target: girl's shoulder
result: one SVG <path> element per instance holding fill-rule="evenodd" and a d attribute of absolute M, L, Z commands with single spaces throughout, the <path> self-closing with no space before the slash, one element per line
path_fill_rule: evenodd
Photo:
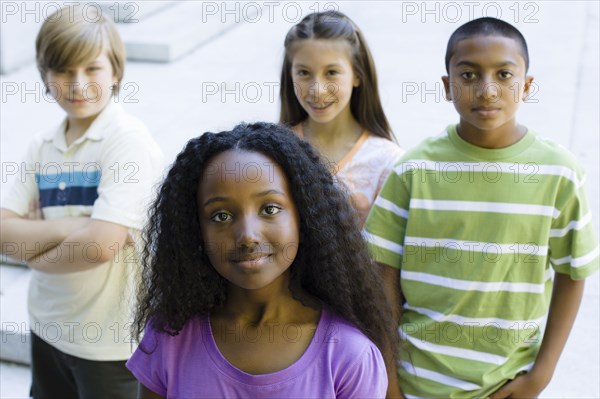
<path fill-rule="evenodd" d="M 335 357 L 344 358 L 346 361 L 353 362 L 367 353 L 372 351 L 379 352 L 375 344 L 356 326 L 342 317 L 338 315 L 324 306 L 323 310 L 324 314 L 319 323 L 318 334 L 318 339 L 325 344 Z"/>
<path fill-rule="evenodd" d="M 386 369 L 382 354 L 375 344 L 361 331 L 352 323 L 330 311 L 329 318 L 322 318 L 326 325 L 322 326 L 324 331 L 318 338 L 323 340 L 322 355 L 327 359 L 321 359 L 321 364 L 329 364 L 338 394 L 343 397 L 384 397 L 387 385 Z"/>
<path fill-rule="evenodd" d="M 157 346 L 164 348 L 172 348 L 188 344 L 191 340 L 205 337 L 207 331 L 210 331 L 209 317 L 205 315 L 199 315 L 188 320 L 179 331 L 170 331 L 167 327 L 167 331 L 163 331 L 151 322 L 149 322 L 145 330 L 142 344 Z"/>
<path fill-rule="evenodd" d="M 396 159 L 400 157 L 406 152 L 398 144 L 392 141 L 382 137 L 376 135 L 368 131 L 368 137 L 364 144 L 364 148 L 365 152 L 379 154 L 379 156 L 394 157 L 392 158 Z"/>

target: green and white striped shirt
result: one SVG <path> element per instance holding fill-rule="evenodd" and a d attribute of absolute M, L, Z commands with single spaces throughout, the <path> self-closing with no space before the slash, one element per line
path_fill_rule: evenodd
<path fill-rule="evenodd" d="M 405 300 L 400 331 L 405 341 L 406 351 L 401 351 L 400 384 L 407 397 L 485 397 L 520 372 L 531 369 L 541 343 L 541 332 L 549 306 L 552 288 L 552 270 L 570 275 L 572 279 L 583 279 L 598 270 L 598 247 L 584 188 L 584 172 L 575 159 L 565 148 L 530 131 L 517 143 L 504 149 L 485 149 L 467 143 L 458 136 L 455 126 L 449 126 L 442 135 L 428 139 L 401 158 L 386 182 L 369 215 L 365 228 L 370 249 L 376 261 L 401 269 L 400 285 Z"/>

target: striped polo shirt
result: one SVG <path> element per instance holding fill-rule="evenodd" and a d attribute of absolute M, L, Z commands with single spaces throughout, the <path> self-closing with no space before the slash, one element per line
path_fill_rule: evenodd
<path fill-rule="evenodd" d="M 598 270 L 598 247 L 584 188 L 584 172 L 575 159 L 565 148 L 530 131 L 517 143 L 504 149 L 484 149 L 460 139 L 455 126 L 449 126 L 441 135 L 428 139 L 401 159 L 386 182 L 367 220 L 365 231 L 371 252 L 376 261 L 401 270 L 400 285 L 405 300 L 400 329 L 407 351 L 401 351 L 400 384 L 407 397 L 485 397 L 520 372 L 531 368 L 538 352 L 551 295 L 553 271 L 569 275 L 573 279 L 583 279 Z"/>
<path fill-rule="evenodd" d="M 153 195 L 153 187 L 159 180 L 164 164 L 162 152 L 142 122 L 128 114 L 118 104 L 111 101 L 93 122 L 83 136 L 68 145 L 65 139 L 66 119 L 58 127 L 35 137 L 29 147 L 14 184 L 2 202 L 2 207 L 24 216 L 31 216 L 31 209 L 39 207 L 44 220 L 84 216 L 129 227 L 130 238 L 136 238 L 145 221 L 147 206 Z M 113 246 L 112 260 L 84 271 L 61 274 L 44 273 L 32 269 L 28 298 L 31 331 L 64 353 L 86 359 L 100 361 L 125 360 L 131 355 L 133 349 L 129 333 L 132 317 L 134 287 L 139 271 L 139 263 L 131 245 L 123 249 Z M 68 243 L 73 250 L 84 250 L 85 246 L 75 243 Z M 90 248 L 86 256 L 95 257 L 97 248 Z"/>

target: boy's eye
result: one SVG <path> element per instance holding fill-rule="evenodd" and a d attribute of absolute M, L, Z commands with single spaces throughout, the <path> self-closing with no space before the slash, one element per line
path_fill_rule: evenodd
<path fill-rule="evenodd" d="M 505 79 L 509 79 L 514 75 L 511 72 L 507 71 L 501 71 L 499 74 L 500 78 Z"/>
<path fill-rule="evenodd" d="M 97 66 L 91 66 L 93 67 L 89 67 L 88 70 L 89 71 L 90 71 L 94 72 L 100 70 L 101 68 Z"/>
<path fill-rule="evenodd" d="M 225 212 L 217 212 L 210 217 L 210 220 L 214 222 L 220 223 L 228 221 L 231 219 L 231 215 Z"/>
<path fill-rule="evenodd" d="M 473 72 L 467 71 L 465 72 L 464 72 L 460 75 L 463 79 L 468 80 L 472 80 L 476 78 L 476 74 Z"/>
<path fill-rule="evenodd" d="M 275 205 L 268 205 L 263 209 L 263 213 L 267 215 L 274 215 L 280 212 L 281 210 L 281 208 Z"/>

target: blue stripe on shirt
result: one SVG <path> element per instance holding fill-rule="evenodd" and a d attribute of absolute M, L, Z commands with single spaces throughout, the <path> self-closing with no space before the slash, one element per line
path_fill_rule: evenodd
<path fill-rule="evenodd" d="M 91 187 L 68 187 L 63 190 L 56 188 L 40 190 L 40 206 L 41 208 L 53 206 L 81 205 L 88 206 L 92 206 L 98 197 L 97 186 Z"/>
<path fill-rule="evenodd" d="M 95 188 L 99 185 L 101 176 L 101 171 L 96 168 L 89 167 L 87 170 L 79 171 L 62 172 L 57 174 L 36 174 L 36 181 L 40 190 L 53 189 L 58 189 L 62 184 L 63 188 L 68 187 L 91 187 Z"/>

